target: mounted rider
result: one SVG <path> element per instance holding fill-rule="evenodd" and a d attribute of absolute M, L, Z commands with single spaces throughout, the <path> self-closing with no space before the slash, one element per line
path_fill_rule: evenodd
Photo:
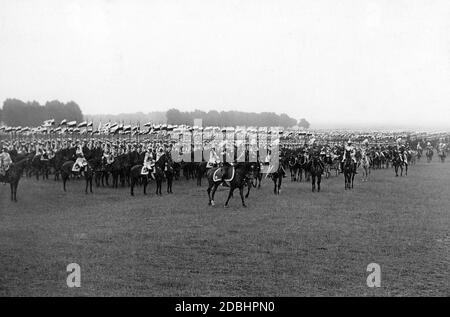
<path fill-rule="evenodd" d="M 355 174 L 358 174 L 356 170 L 357 163 L 356 156 L 356 149 L 353 145 L 353 143 L 351 139 L 349 139 L 344 147 L 344 151 L 343 156 L 341 163 L 341 172 L 343 172 L 344 163 L 348 155 L 351 159 L 354 165 L 354 170 Z"/>
<path fill-rule="evenodd" d="M 79 142 L 77 141 L 76 149 L 76 153 L 75 154 L 77 159 L 76 160 L 72 168 L 72 171 L 76 173 L 79 172 L 81 172 L 83 168 L 87 165 L 87 161 L 85 158 L 83 151 L 82 145 L 77 143 Z"/>
<path fill-rule="evenodd" d="M 217 167 L 220 162 L 220 158 L 215 149 L 215 147 L 212 147 L 210 150 L 209 161 L 208 159 L 207 168 Z"/>
<path fill-rule="evenodd" d="M 153 170 L 153 164 L 154 166 L 152 149 L 150 145 L 148 145 L 147 150 L 146 152 L 145 152 L 143 165 L 141 173 L 143 175 L 148 175 L 150 170 Z M 153 177 L 153 174 L 152 175 Z"/>
<path fill-rule="evenodd" d="M 112 150 L 111 149 L 110 145 L 109 144 L 106 146 L 105 147 L 102 158 L 103 159 L 106 161 L 106 165 L 109 165 L 113 163 L 114 161 L 114 155 Z"/>
<path fill-rule="evenodd" d="M 316 159 L 319 165 L 321 166 L 322 170 L 324 170 L 324 162 L 323 162 L 321 157 L 322 149 L 317 145 L 316 140 L 317 139 L 313 138 L 309 141 L 309 147 L 308 152 L 310 160 L 309 165 L 312 161 L 312 159 Z"/>
<path fill-rule="evenodd" d="M 396 141 L 396 146 L 397 152 L 401 161 L 402 162 L 406 164 L 407 164 L 407 154 L 405 150 L 405 147 L 403 143 L 401 138 L 398 138 Z"/>
<path fill-rule="evenodd" d="M 445 153 L 447 146 L 445 142 L 444 143 L 444 138 L 442 138 L 441 137 L 440 142 L 438 146 L 438 150 L 440 154 L 441 153 L 445 154 Z"/>
<path fill-rule="evenodd" d="M 366 139 L 362 142 L 361 151 L 361 155 L 362 159 L 368 159 L 370 164 L 369 154 L 370 150 L 369 146 L 369 142 L 368 139 Z"/>
<path fill-rule="evenodd" d="M 7 171 L 8 171 L 12 163 L 12 160 L 9 153 L 7 152 L 7 148 L 6 146 L 2 144 L 0 147 L 1 147 L 0 160 L 0 174 L 1 176 L 5 176 Z"/>

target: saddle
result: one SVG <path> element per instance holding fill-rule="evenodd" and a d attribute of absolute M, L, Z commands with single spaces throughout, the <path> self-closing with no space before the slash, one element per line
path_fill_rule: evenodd
<path fill-rule="evenodd" d="M 72 171 L 75 172 L 80 172 L 86 165 L 87 167 L 87 162 L 85 162 L 81 164 L 77 163 L 74 163 L 73 168 L 72 166 Z"/>
<path fill-rule="evenodd" d="M 6 176 L 7 172 L 9 168 L 2 168 L 4 167 L 0 168 L 0 175 L 2 176 Z"/>
<path fill-rule="evenodd" d="M 234 166 L 223 166 L 221 167 L 216 169 L 213 174 L 213 181 L 216 182 L 221 181 L 225 181 L 229 182 L 233 180 L 234 178 L 235 173 L 235 169 Z"/>
<path fill-rule="evenodd" d="M 141 170 L 141 175 L 148 175 L 149 173 L 149 169 L 145 166 L 143 166 Z"/>

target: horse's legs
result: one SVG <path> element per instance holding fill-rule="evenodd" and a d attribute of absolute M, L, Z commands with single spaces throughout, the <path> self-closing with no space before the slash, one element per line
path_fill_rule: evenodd
<path fill-rule="evenodd" d="M 211 205 L 211 187 L 212 189 L 211 182 L 208 186 L 207 190 L 208 196 L 208 201 L 209 199 L 208 205 Z"/>
<path fill-rule="evenodd" d="M 211 202 L 212 206 L 215 206 L 214 197 L 215 197 L 215 193 L 219 185 L 219 182 L 215 183 L 214 183 L 212 190 L 211 197 Z"/>
<path fill-rule="evenodd" d="M 170 180 L 171 179 L 167 178 L 167 193 L 170 193 Z"/>
<path fill-rule="evenodd" d="M 312 188 L 312 192 L 315 192 L 315 176 L 313 173 L 311 176 Z"/>
<path fill-rule="evenodd" d="M 146 175 L 143 180 L 144 188 L 144 194 L 147 194 L 146 190 L 149 183 L 149 180 L 148 175 Z"/>
<path fill-rule="evenodd" d="M 11 197 L 11 201 L 14 201 L 14 183 L 12 182 L 10 183 Z"/>
<path fill-rule="evenodd" d="M 162 179 L 159 179 L 157 182 L 157 193 L 160 195 L 162 195 L 161 188 L 162 190 Z"/>
<path fill-rule="evenodd" d="M 225 204 L 225 207 L 228 207 L 228 203 L 233 194 L 233 193 L 235 189 L 234 187 L 230 185 L 230 188 L 228 197 Z M 245 203 L 244 204 L 245 206 Z"/>
<path fill-rule="evenodd" d="M 17 193 L 18 183 L 19 181 L 17 180 L 14 184 L 14 202 L 17 202 Z"/>
<path fill-rule="evenodd" d="M 242 204 L 243 207 L 247 207 L 245 203 L 243 192 L 243 184 L 239 189 L 241 198 Z"/>
<path fill-rule="evenodd" d="M 245 198 L 248 198 L 249 197 L 250 189 L 252 185 L 250 183 L 248 186 L 248 190 L 245 196 Z"/>
<path fill-rule="evenodd" d="M 278 191 L 277 193 L 279 196 L 281 187 L 282 179 L 282 175 L 280 175 L 278 179 Z"/>
<path fill-rule="evenodd" d="M 66 193 L 66 188 L 67 176 L 63 174 L 62 176 L 63 184 L 63 189 Z"/>

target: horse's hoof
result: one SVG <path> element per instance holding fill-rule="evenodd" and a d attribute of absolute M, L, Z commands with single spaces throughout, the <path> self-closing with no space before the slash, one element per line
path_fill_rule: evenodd
<path fill-rule="evenodd" d="M 246 208 L 247 208 L 247 205 L 243 204 L 243 207 Z"/>

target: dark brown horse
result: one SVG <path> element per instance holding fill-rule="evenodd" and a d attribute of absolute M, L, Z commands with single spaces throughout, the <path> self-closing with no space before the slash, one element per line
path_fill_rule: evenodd
<path fill-rule="evenodd" d="M 166 153 L 166 156 L 167 160 L 165 164 L 165 169 L 164 171 L 167 182 L 167 193 L 171 194 L 173 193 L 172 189 L 174 176 L 175 173 L 173 165 L 174 164 L 170 155 Z"/>
<path fill-rule="evenodd" d="M 146 190 L 148 185 L 149 178 L 148 174 L 146 175 L 141 175 L 143 166 L 142 164 L 139 164 L 132 167 L 130 173 L 130 190 L 131 196 L 134 196 L 134 187 L 138 184 L 140 183 L 143 187 L 143 192 L 145 196 L 147 194 Z M 151 174 L 151 171 L 147 172 Z"/>
<path fill-rule="evenodd" d="M 356 164 L 349 155 L 346 155 L 346 157 L 343 164 L 343 170 L 345 185 L 345 190 L 350 189 L 354 188 L 353 187 L 354 178 L 356 173 Z"/>
<path fill-rule="evenodd" d="M 428 148 L 426 152 L 427 161 L 429 164 L 432 160 L 433 154 L 434 154 L 433 149 L 429 148 Z"/>
<path fill-rule="evenodd" d="M 168 155 L 164 154 L 159 158 L 159 160 L 155 162 L 155 175 L 154 173 L 156 184 L 156 195 L 162 195 L 162 183 L 165 176 L 165 169 L 167 160 L 167 156 Z"/>
<path fill-rule="evenodd" d="M 253 180 L 256 171 L 255 164 L 257 163 L 238 163 L 234 166 L 225 166 L 214 168 L 209 169 L 207 173 L 207 177 L 209 185 L 207 191 L 209 199 L 209 205 L 215 206 L 214 197 L 217 189 L 219 185 L 223 183 L 224 181 L 229 180 L 229 188 L 230 186 L 228 197 L 225 204 L 225 207 L 228 207 L 228 203 L 230 199 L 233 195 L 234 189 L 239 188 L 242 204 L 243 207 L 247 207 L 244 200 L 243 189 L 245 185 L 249 183 L 249 180 Z"/>
<path fill-rule="evenodd" d="M 70 177 L 71 176 L 79 176 L 82 170 L 84 173 L 84 177 L 86 182 L 85 193 L 88 194 L 88 187 L 91 193 L 93 193 L 92 186 L 94 174 L 94 170 L 90 161 L 88 161 L 87 165 L 83 167 L 81 171 L 79 172 L 73 172 L 72 169 L 75 162 L 71 161 L 67 161 L 62 165 L 61 170 L 61 175 L 63 183 L 63 190 L 66 191 L 66 185 L 67 181 Z"/>
<path fill-rule="evenodd" d="M 284 168 L 285 161 L 282 159 L 281 159 L 277 167 L 275 172 L 270 173 L 270 177 L 272 180 L 274 184 L 274 193 L 275 195 L 279 195 L 280 193 L 282 181 L 283 178 L 285 173 Z"/>
<path fill-rule="evenodd" d="M 320 156 L 312 156 L 307 164 L 307 171 L 308 171 L 311 178 L 312 188 L 312 192 L 315 192 L 316 188 L 316 182 L 317 184 L 317 191 L 320 192 L 321 186 L 320 188 L 322 173 L 324 172 L 324 168 L 323 164 L 320 160 Z"/>
<path fill-rule="evenodd" d="M 403 154 L 397 151 L 394 151 L 393 154 L 392 164 L 394 168 L 396 176 L 397 178 L 398 176 L 398 171 L 400 168 L 400 175 L 403 176 L 403 169 L 405 166 L 405 175 L 407 175 L 407 165 L 405 161 L 401 157 Z"/>
<path fill-rule="evenodd" d="M 23 158 L 19 161 L 11 164 L 11 165 L 4 175 L 0 175 L 0 182 L 10 183 L 11 193 L 11 201 L 17 202 L 17 190 L 19 181 L 23 173 L 23 171 L 25 167 L 28 162 L 28 158 Z"/>

